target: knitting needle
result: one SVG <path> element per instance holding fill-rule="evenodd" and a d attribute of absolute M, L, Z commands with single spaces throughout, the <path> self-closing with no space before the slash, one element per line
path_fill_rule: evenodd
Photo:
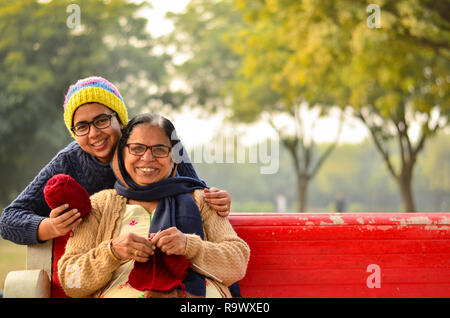
<path fill-rule="evenodd" d="M 152 241 L 155 236 L 160 232 L 161 232 L 161 229 L 157 231 L 153 236 L 151 235 L 150 234 L 149 240 Z"/>
<path fill-rule="evenodd" d="M 193 266 L 207 274 L 213 278 L 221 283 L 223 283 L 223 281 L 213 275 L 207 271 L 196 264 L 195 263 L 191 263 L 193 264 Z"/>
<path fill-rule="evenodd" d="M 210 273 L 196 264 L 194 263 L 192 263 L 194 267 L 195 267 L 201 271 L 202 271 L 213 278 L 221 283 L 223 283 L 223 281 Z M 150 238 L 150 241 L 160 232 L 162 231 L 160 230 L 154 235 L 152 235 L 154 236 Z"/>

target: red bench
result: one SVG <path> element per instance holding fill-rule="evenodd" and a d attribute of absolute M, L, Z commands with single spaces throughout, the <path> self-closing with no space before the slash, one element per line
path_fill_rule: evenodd
<path fill-rule="evenodd" d="M 450 297 L 450 215 L 445 213 L 344 213 L 340 214 L 318 213 L 232 213 L 229 218 L 238 235 L 250 245 L 251 255 L 246 277 L 239 283 L 243 297 L 416 297 Z M 37 282 L 48 289 L 43 268 L 48 273 L 52 272 L 49 254 L 52 245 L 48 242 L 47 246 L 34 246 L 30 248 L 27 269 L 38 269 L 35 274 Z M 5 282 L 5 297 L 14 296 L 14 292 L 7 289 L 16 286 L 20 272 L 10 272 Z M 63 292 L 56 279 L 52 279 L 52 297 L 64 297 Z M 53 266 L 61 255 L 53 254 Z M 24 294 L 24 287 L 20 285 L 20 292 Z M 43 264 L 39 259 L 47 260 L 47 264 Z M 47 295 L 44 291 L 38 295 Z M 25 295 L 33 295 L 33 291 Z"/>
<path fill-rule="evenodd" d="M 243 297 L 450 297 L 450 215 L 445 213 L 396 213 L 288 214 L 234 214 L 230 219 L 239 236 L 247 242 L 252 250 L 246 277 L 240 282 Z"/>

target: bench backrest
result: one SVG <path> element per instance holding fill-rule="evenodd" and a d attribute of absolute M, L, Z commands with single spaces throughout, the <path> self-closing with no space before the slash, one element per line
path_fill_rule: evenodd
<path fill-rule="evenodd" d="M 250 245 L 251 255 L 246 277 L 239 283 L 243 297 L 450 297 L 450 214 L 442 213 L 344 213 L 340 214 L 318 213 L 231 213 L 229 219 L 239 236 Z M 33 268 L 44 268 L 52 273 L 52 297 L 66 297 L 58 281 L 56 265 L 65 248 L 55 240 L 52 261 L 46 254 L 51 249 L 47 246 L 47 252 L 40 252 L 41 258 L 48 265 L 38 265 L 36 247 L 28 249 L 34 260 Z M 40 250 L 46 246 L 39 246 Z"/>
<path fill-rule="evenodd" d="M 267 213 L 265 214 L 235 214 L 230 219 L 239 236 L 249 244 L 251 249 L 251 256 L 246 276 L 240 283 L 243 297 L 439 297 L 450 297 L 450 214 L 442 213 L 395 213 L 289 214 Z"/>

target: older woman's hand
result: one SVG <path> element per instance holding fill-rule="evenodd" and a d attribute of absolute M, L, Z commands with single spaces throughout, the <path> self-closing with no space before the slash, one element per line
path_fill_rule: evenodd
<path fill-rule="evenodd" d="M 230 211 L 231 203 L 231 199 L 229 193 L 225 190 L 221 190 L 212 186 L 210 189 L 206 188 L 204 189 L 204 193 L 203 197 L 204 199 L 212 209 L 216 210 L 220 216 L 225 217 L 229 215 Z"/>
<path fill-rule="evenodd" d="M 175 227 L 170 227 L 156 234 L 152 239 L 152 241 L 157 247 L 161 249 L 161 251 L 168 255 L 184 255 L 186 246 L 186 236 L 180 231 Z"/>
<path fill-rule="evenodd" d="M 151 241 L 144 237 L 137 235 L 133 233 L 125 233 L 113 239 L 111 244 L 114 251 L 121 259 L 133 259 L 139 262 L 145 262 L 149 260 L 150 256 L 154 254 L 155 244 Z"/>

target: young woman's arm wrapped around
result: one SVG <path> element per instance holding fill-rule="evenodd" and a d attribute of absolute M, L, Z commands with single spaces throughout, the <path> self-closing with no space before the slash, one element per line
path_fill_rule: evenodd
<path fill-rule="evenodd" d="M 191 234 L 187 234 L 185 257 L 198 266 L 191 267 L 196 271 L 202 275 L 209 276 L 208 273 L 221 280 L 224 285 L 228 286 L 241 279 L 245 276 L 250 254 L 250 250 L 245 241 L 238 237 L 227 218 L 221 217 L 204 202 L 202 195 L 203 190 L 196 190 L 193 195 L 199 207 L 202 218 L 205 235 L 205 240 L 203 240 L 197 235 Z M 207 271 L 207 273 L 199 269 L 198 267 Z"/>

